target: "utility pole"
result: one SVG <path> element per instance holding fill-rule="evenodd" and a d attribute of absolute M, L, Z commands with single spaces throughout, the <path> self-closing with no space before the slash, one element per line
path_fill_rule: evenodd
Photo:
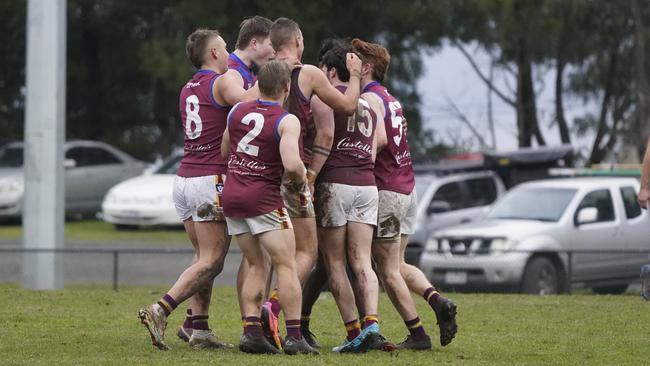
<path fill-rule="evenodd" d="M 46 252 L 25 252 L 23 260 L 23 287 L 33 289 L 62 289 L 64 284 L 62 254 L 47 251 L 64 247 L 64 178 L 63 149 L 65 137 L 66 74 L 66 0 L 29 0 L 27 6 L 27 44 L 24 172 L 25 191 L 22 216 L 23 244 L 25 249 L 44 249 Z"/>

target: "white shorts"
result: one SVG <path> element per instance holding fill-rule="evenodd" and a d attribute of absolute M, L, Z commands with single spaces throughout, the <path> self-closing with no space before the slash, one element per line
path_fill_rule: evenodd
<path fill-rule="evenodd" d="M 184 221 L 191 218 L 194 222 L 209 221 L 224 221 L 223 210 L 221 206 L 221 197 L 226 175 L 211 175 L 205 176 L 188 178 L 176 176 L 174 182 L 173 200 L 178 216 Z"/>
<path fill-rule="evenodd" d="M 363 223 L 375 226 L 377 223 L 378 201 L 378 194 L 376 186 L 357 186 L 334 183 L 319 183 L 315 190 L 315 208 L 317 225 L 321 227 L 339 227 L 347 224 L 349 221 L 354 222 Z"/>
<path fill-rule="evenodd" d="M 376 238 L 392 239 L 399 235 L 412 235 L 414 232 L 414 226 L 416 221 L 417 211 L 417 196 L 414 189 L 411 194 L 407 195 L 391 191 L 381 190 L 378 193 L 379 198 L 378 221 L 376 233 Z"/>
<path fill-rule="evenodd" d="M 227 217 L 226 220 L 229 235 L 237 235 L 247 233 L 254 235 L 260 234 L 268 231 L 288 229 L 293 229 L 291 221 L 286 208 L 282 208 L 257 216 L 250 218 L 235 218 Z"/>

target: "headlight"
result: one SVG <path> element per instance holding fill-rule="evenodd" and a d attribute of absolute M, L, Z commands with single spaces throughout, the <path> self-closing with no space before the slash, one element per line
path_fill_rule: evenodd
<path fill-rule="evenodd" d="M 425 252 L 429 253 L 433 253 L 437 252 L 439 247 L 439 243 L 438 239 L 432 237 L 428 239 L 425 246 Z"/>
<path fill-rule="evenodd" d="M 490 251 L 494 254 L 500 254 L 506 251 L 513 249 L 518 243 L 518 241 L 506 238 L 496 238 L 491 240 L 490 247 Z"/>
<path fill-rule="evenodd" d="M 22 192 L 24 188 L 23 181 L 21 180 L 12 180 L 10 181 L 6 181 L 1 184 L 0 185 L 0 192 L 14 193 L 15 192 Z"/>
<path fill-rule="evenodd" d="M 113 204 L 117 203 L 118 199 L 116 194 L 112 192 L 109 192 L 106 196 L 104 202 L 105 200 L 105 203 Z"/>

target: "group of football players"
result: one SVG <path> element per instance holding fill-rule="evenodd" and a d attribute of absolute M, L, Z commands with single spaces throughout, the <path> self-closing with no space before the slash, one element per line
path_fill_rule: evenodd
<path fill-rule="evenodd" d="M 311 310 L 326 283 L 336 302 L 347 335 L 334 352 L 365 352 L 369 350 L 432 349 L 432 342 L 419 318 L 411 292 L 424 297 L 437 318 L 441 346 L 449 345 L 456 333 L 456 304 L 441 295 L 418 268 L 405 263 L 404 256 L 409 234 L 413 234 L 417 202 L 414 177 L 402 106 L 383 84 L 390 62 L 390 53 L 381 45 L 357 39 L 329 39 L 323 42 L 316 65 L 302 64 L 304 42 L 298 23 L 284 17 L 273 21 L 257 15 L 242 21 L 234 52 L 228 53 L 226 43 L 217 30 L 198 29 L 187 38 L 186 53 L 197 71 L 181 90 L 179 102 L 184 138 L 184 155 L 175 178 L 173 200 L 195 250 L 194 260 L 162 298 L 139 311 L 139 320 L 147 328 L 154 346 L 168 350 L 164 337 L 168 317 L 180 304 L 188 300 L 186 317 L 177 334 L 194 348 L 231 348 L 210 330 L 208 317 L 213 281 L 222 269 L 233 236 L 244 254 L 237 277 L 237 289 L 243 328 L 239 350 L 250 353 L 317 354 L 321 348 L 310 328 Z M 410 332 L 404 341 L 395 345 L 380 334 L 378 302 L 380 282 Z M 280 337 L 279 313 L 284 313 L 286 337 Z"/>

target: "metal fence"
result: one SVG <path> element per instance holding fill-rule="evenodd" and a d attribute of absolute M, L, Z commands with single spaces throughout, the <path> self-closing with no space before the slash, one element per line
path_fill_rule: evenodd
<path fill-rule="evenodd" d="M 60 253 L 111 254 L 112 258 L 112 286 L 114 291 L 118 291 L 119 285 L 119 270 L 120 256 L 124 254 L 136 254 L 177 255 L 179 254 L 190 255 L 194 254 L 194 250 L 189 248 L 163 248 L 159 247 L 153 248 L 35 248 L 13 247 L 0 247 L 0 253 L 6 252 L 11 253 Z M 650 249 L 638 250 L 627 250 L 610 249 L 606 250 L 550 250 L 546 251 L 514 250 L 503 251 L 502 253 L 519 253 L 542 254 L 563 254 L 567 256 L 566 279 L 568 292 L 571 293 L 572 284 L 581 281 L 575 281 L 573 277 L 574 258 L 576 254 L 601 254 L 628 255 L 641 254 L 650 255 Z M 483 255 L 489 253 L 478 252 L 476 254 Z"/>

